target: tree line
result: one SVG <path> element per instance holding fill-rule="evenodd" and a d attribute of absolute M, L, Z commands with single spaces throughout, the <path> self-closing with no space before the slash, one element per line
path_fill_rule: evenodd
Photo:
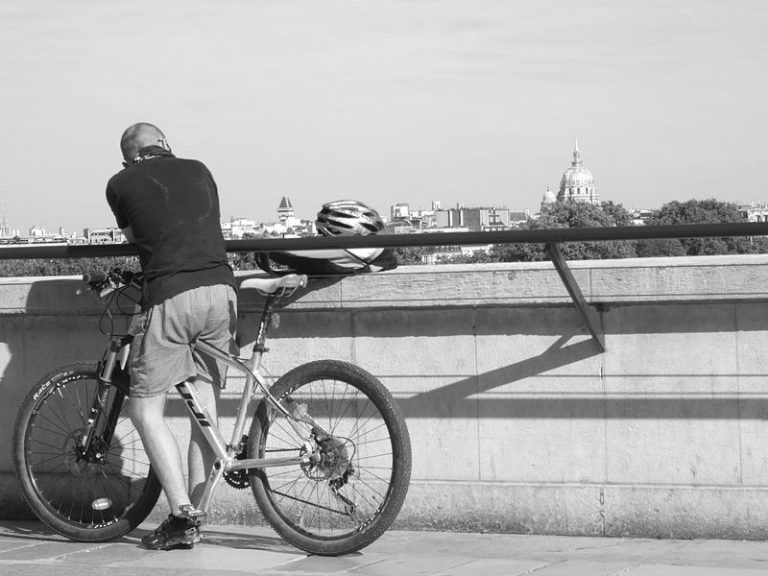
<path fill-rule="evenodd" d="M 657 239 L 617 241 L 571 242 L 560 245 L 563 256 L 568 260 L 644 257 L 768 253 L 768 237 L 734 237 L 728 238 Z M 530 230 L 565 228 L 633 226 L 633 217 L 622 205 L 607 201 L 599 205 L 566 201 L 544 206 L 538 218 L 528 220 L 521 228 Z M 29 259 L 15 260 L 0 260 L 0 277 L 39 276 L 76 276 L 92 270 L 108 270 L 114 268 L 137 270 L 139 266 L 137 257 L 107 257 L 102 258 Z M 647 225 L 730 223 L 744 222 L 745 218 L 736 204 L 709 199 L 683 202 L 674 201 L 664 205 L 647 220 Z M 472 255 L 444 256 L 437 263 L 529 262 L 548 260 L 543 244 L 516 243 L 493 245 L 489 252 L 477 252 Z M 433 249 L 428 247 L 396 248 L 400 265 L 421 264 L 423 256 Z M 231 266 L 238 270 L 257 268 L 253 253 L 229 254 Z"/>
<path fill-rule="evenodd" d="M 768 253 L 768 237 L 730 237 L 718 238 L 616 240 L 562 243 L 560 247 L 565 259 L 570 260 L 735 254 Z M 633 225 L 633 216 L 622 205 L 611 202 L 604 202 L 599 205 L 567 201 L 544 206 L 538 218 L 531 218 L 520 228 L 528 230 L 568 228 L 617 227 Z M 747 221 L 736 204 L 709 199 L 667 203 L 653 213 L 645 222 L 650 226 L 689 224 L 735 223 Z M 479 251 L 471 255 L 445 256 L 438 258 L 438 263 L 530 262 L 549 260 L 543 244 L 519 243 L 493 245 L 488 252 Z M 422 257 L 429 253 L 430 248 L 424 247 L 398 249 L 399 262 L 404 265 L 422 263 Z"/>

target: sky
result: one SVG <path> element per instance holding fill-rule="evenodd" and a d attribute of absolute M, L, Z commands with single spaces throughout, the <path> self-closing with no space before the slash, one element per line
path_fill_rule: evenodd
<path fill-rule="evenodd" d="M 282 196 L 289 196 L 300 218 L 312 218 L 323 202 L 349 197 L 373 204 L 385 216 L 393 203 L 408 202 L 412 209 L 430 209 L 431 202 L 537 210 L 548 186 L 556 191 L 570 161 L 575 138 L 601 198 L 630 208 L 656 208 L 668 201 L 711 198 L 737 202 L 767 202 L 765 157 L 768 150 L 768 3 L 763 0 L 249 0 L 114 0 L 0 0 L 0 211 L 11 228 L 25 231 L 32 226 L 69 231 L 115 225 L 104 195 L 107 179 L 120 169 L 119 135 L 133 122 L 151 122 L 162 128 L 177 156 L 200 159 L 211 169 L 219 188 L 222 219 L 247 218 L 262 222 L 275 221 Z"/>

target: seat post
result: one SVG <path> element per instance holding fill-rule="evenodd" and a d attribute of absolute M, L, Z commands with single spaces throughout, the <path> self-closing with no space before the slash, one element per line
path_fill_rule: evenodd
<path fill-rule="evenodd" d="M 266 339 L 268 330 L 270 326 L 272 318 L 275 296 L 269 293 L 266 297 L 263 309 L 256 339 L 252 350 L 257 353 L 263 353 L 268 350 L 265 346 Z"/>

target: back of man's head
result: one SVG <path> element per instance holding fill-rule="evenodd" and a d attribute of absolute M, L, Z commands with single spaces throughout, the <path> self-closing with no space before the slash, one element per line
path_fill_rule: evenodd
<path fill-rule="evenodd" d="M 123 156 L 126 162 L 131 162 L 142 148 L 153 145 L 167 147 L 165 136 L 160 129 L 153 125 L 148 123 L 136 123 L 125 130 L 121 138 L 120 144 Z"/>

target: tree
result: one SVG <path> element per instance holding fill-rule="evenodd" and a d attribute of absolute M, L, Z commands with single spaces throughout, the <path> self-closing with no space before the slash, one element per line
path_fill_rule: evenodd
<path fill-rule="evenodd" d="M 423 262 L 423 257 L 426 253 L 425 247 L 419 246 L 412 247 L 398 247 L 394 249 L 397 257 L 398 265 L 421 265 Z"/>
<path fill-rule="evenodd" d="M 228 254 L 228 262 L 234 271 L 258 269 L 257 258 L 257 254 L 254 252 L 237 252 Z"/>
<path fill-rule="evenodd" d="M 639 256 L 662 256 L 736 254 L 754 253 L 763 251 L 766 243 L 764 239 L 755 240 L 747 237 L 734 237 L 730 238 L 700 238 L 657 240 L 642 240 L 637 242 L 636 249 Z M 693 199 L 685 202 L 674 201 L 663 205 L 648 221 L 648 225 L 709 224 L 716 223 L 736 223 L 746 221 L 736 204 L 713 199 L 699 200 Z"/>
<path fill-rule="evenodd" d="M 116 268 L 128 270 L 139 270 L 138 258 L 134 256 L 121 257 L 77 258 L 43 259 L 18 259 L 0 260 L 0 277 L 41 276 L 77 276 L 97 270 L 106 271 Z"/>
<path fill-rule="evenodd" d="M 650 239 L 637 241 L 635 245 L 635 250 L 638 257 L 684 256 L 686 255 L 685 249 L 679 239 Z"/>
<path fill-rule="evenodd" d="M 459 254 L 452 256 L 448 256 L 438 257 L 437 262 L 439 264 L 468 264 L 489 263 L 495 261 L 489 253 L 483 250 L 479 250 L 468 254 Z"/>
<path fill-rule="evenodd" d="M 543 261 L 548 259 L 547 255 L 542 244 L 524 243 L 511 243 L 507 244 L 496 244 L 491 247 L 490 252 L 491 260 L 495 262 L 517 262 L 515 261 L 528 262 Z M 528 230 L 533 228 L 526 227 Z"/>
<path fill-rule="evenodd" d="M 544 229 L 629 226 L 632 221 L 631 215 L 619 204 L 604 202 L 601 206 L 568 200 L 544 206 L 538 220 L 528 219 L 525 229 Z M 564 258 L 571 260 L 618 258 L 631 257 L 635 255 L 633 243 L 624 241 L 596 241 L 594 242 L 576 242 L 562 243 L 561 248 Z M 492 258 L 498 261 L 540 261 L 549 259 L 542 244 L 509 244 L 494 246 L 491 251 Z"/>
<path fill-rule="evenodd" d="M 620 204 L 616 204 L 612 201 L 602 202 L 601 208 L 604 213 L 609 216 L 615 226 L 619 227 L 632 226 L 633 224 L 633 219 L 631 214 Z"/>

